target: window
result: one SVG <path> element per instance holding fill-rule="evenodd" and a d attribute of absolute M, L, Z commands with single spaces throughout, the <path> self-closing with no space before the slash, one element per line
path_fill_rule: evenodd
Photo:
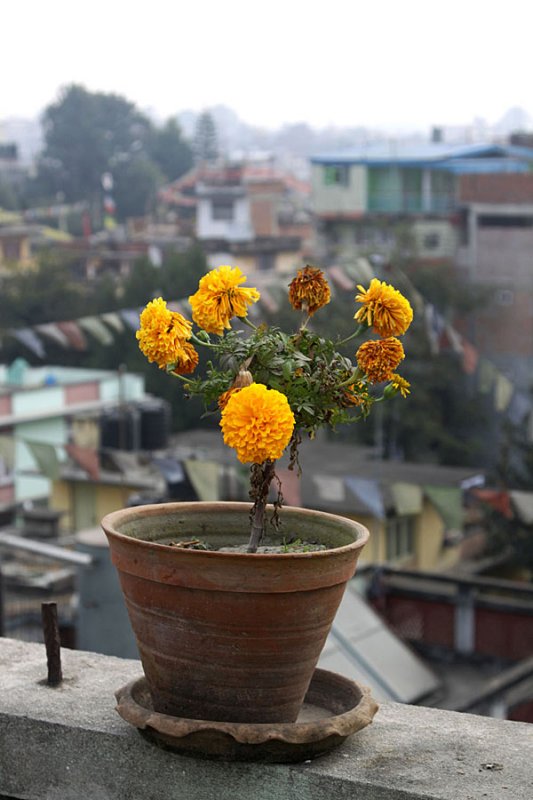
<path fill-rule="evenodd" d="M 480 215 L 478 218 L 479 227 L 493 227 L 516 228 L 529 228 L 533 227 L 533 218 L 529 216 L 495 215 Z"/>
<path fill-rule="evenodd" d="M 498 289 L 495 294 L 495 299 L 497 304 L 503 306 L 512 306 L 514 303 L 514 291 L 507 289 Z"/>
<path fill-rule="evenodd" d="M 412 516 L 404 516 L 402 517 L 392 517 L 387 520 L 386 525 L 386 560 L 393 561 L 405 558 L 414 554 L 415 524 L 415 518 Z"/>
<path fill-rule="evenodd" d="M 430 232 L 424 236 L 423 245 L 426 250 L 434 250 L 438 248 L 440 244 L 440 235 L 435 232 Z"/>
<path fill-rule="evenodd" d="M 327 165 L 324 170 L 324 184 L 327 186 L 339 185 L 345 187 L 349 186 L 349 169 L 348 165 Z"/>
<path fill-rule="evenodd" d="M 13 260 L 14 261 L 19 260 L 21 255 L 21 240 L 17 239 L 5 239 L 3 243 L 3 251 L 4 259 L 7 261 Z"/>
<path fill-rule="evenodd" d="M 274 269 L 275 264 L 274 253 L 261 253 L 258 257 L 258 269 L 261 271 L 270 271 Z"/>
<path fill-rule="evenodd" d="M 218 221 L 233 221 L 234 217 L 234 203 L 230 200 L 212 200 L 212 219 Z"/>
<path fill-rule="evenodd" d="M 407 212 L 420 212 L 422 209 L 422 171 L 419 169 L 406 169 L 401 172 L 402 191 L 403 199 L 403 210 Z"/>

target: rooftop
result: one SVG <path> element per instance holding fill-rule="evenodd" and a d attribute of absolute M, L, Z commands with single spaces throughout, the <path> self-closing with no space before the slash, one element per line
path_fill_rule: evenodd
<path fill-rule="evenodd" d="M 528 148 L 487 144 L 452 145 L 432 142 L 412 143 L 401 141 L 397 142 L 374 142 L 359 147 L 318 154 L 311 158 L 311 162 L 317 164 L 365 164 L 369 166 L 383 166 L 395 164 L 406 166 L 431 166 L 452 171 L 489 171 L 493 169 L 500 171 L 527 171 L 527 164 L 533 160 L 533 150 Z"/>

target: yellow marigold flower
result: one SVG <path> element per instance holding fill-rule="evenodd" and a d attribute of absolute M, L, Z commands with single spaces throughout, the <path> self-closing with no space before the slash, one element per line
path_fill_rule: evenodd
<path fill-rule="evenodd" d="M 222 413 L 220 424 L 225 444 L 235 449 L 240 463 L 255 463 L 260 464 L 268 460 L 274 461 L 282 455 L 292 436 L 295 420 L 286 396 L 276 390 L 269 389 L 263 384 L 253 383 L 231 394 Z"/>
<path fill-rule="evenodd" d="M 296 310 L 301 310 L 302 308 L 310 315 L 314 314 L 317 310 L 330 302 L 331 293 L 328 283 L 321 270 L 308 265 L 302 270 L 298 270 L 297 276 L 293 279 L 289 286 L 289 300 L 292 306 Z"/>
<path fill-rule="evenodd" d="M 395 393 L 400 393 L 402 397 L 406 398 L 409 393 L 410 395 L 410 383 L 405 379 L 397 373 L 393 373 L 390 378 L 392 387 Z"/>
<path fill-rule="evenodd" d="M 177 312 L 173 312 L 168 309 L 165 301 L 160 297 L 148 303 L 140 315 L 140 328 L 136 333 L 140 349 L 150 362 L 156 362 L 161 369 L 165 369 L 167 365 L 178 360 L 183 349 L 183 344 L 191 337 L 192 324 Z"/>
<path fill-rule="evenodd" d="M 179 352 L 176 352 L 176 357 L 174 360 L 174 367 L 171 371 L 176 374 L 190 374 L 196 369 L 199 359 L 198 353 L 190 342 L 183 341 Z"/>
<path fill-rule="evenodd" d="M 209 333 L 222 334 L 224 329 L 230 329 L 229 321 L 234 317 L 246 317 L 249 304 L 259 301 L 260 295 L 256 288 L 244 288 L 239 285 L 247 280 L 238 267 L 221 266 L 212 270 L 200 279 L 198 292 L 188 298 L 192 308 L 192 316 L 195 323 L 201 328 Z"/>
<path fill-rule="evenodd" d="M 365 323 L 372 327 L 381 337 L 398 336 L 404 334 L 413 320 L 413 312 L 409 301 L 393 287 L 375 278 L 371 280 L 370 287 L 366 291 L 363 286 L 359 285 L 360 294 L 356 295 L 356 301 L 362 303 L 363 307 L 356 313 L 354 318 L 360 323 Z"/>
<path fill-rule="evenodd" d="M 405 355 L 403 347 L 400 341 L 394 337 L 390 337 L 378 340 L 373 340 L 363 343 L 359 348 L 356 354 L 356 358 L 359 366 L 365 373 L 370 383 L 376 383 L 391 380 L 393 374 L 399 363 L 404 359 Z"/>

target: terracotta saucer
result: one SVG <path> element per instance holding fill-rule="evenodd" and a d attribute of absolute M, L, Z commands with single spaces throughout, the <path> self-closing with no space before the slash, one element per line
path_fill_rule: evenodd
<path fill-rule="evenodd" d="M 295 723 L 257 724 L 212 721 L 181 718 L 158 713 L 153 710 L 149 689 L 144 677 L 131 682 L 116 692 L 117 710 L 121 717 L 139 730 L 142 734 L 166 748 L 185 754 L 215 759 L 287 763 L 312 759 L 330 751 L 349 736 L 370 724 L 378 708 L 368 689 L 341 675 L 316 668 L 299 717 Z"/>

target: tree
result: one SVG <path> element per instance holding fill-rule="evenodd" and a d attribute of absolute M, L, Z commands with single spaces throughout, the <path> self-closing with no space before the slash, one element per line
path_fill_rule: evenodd
<path fill-rule="evenodd" d="M 155 203 L 158 188 L 164 183 L 164 177 L 159 168 L 151 159 L 142 154 L 120 162 L 113 170 L 114 184 L 112 192 L 116 205 L 116 215 L 119 220 L 123 220 L 129 217 L 143 216 L 150 212 Z"/>
<path fill-rule="evenodd" d="M 13 268 L 10 272 L 2 277 L 0 296 L 0 313 L 1 329 L 20 328 L 56 320 L 72 319 L 76 315 L 81 316 L 88 312 L 86 298 L 87 291 L 80 283 L 73 280 L 70 268 L 66 261 L 53 251 L 41 254 L 39 264 L 35 270 Z"/>
<path fill-rule="evenodd" d="M 13 185 L 6 181 L 0 180 L 0 209 L 2 208 L 8 210 L 17 210 L 20 206 L 20 202 L 18 194 Z"/>
<path fill-rule="evenodd" d="M 92 93 L 78 85 L 72 85 L 62 90 L 58 101 L 48 106 L 44 113 L 43 122 L 45 145 L 39 164 L 40 176 L 48 182 L 51 195 L 61 189 L 67 201 L 76 201 L 100 194 L 102 175 L 145 150 L 152 128 L 150 120 L 136 109 L 135 105 L 116 94 Z"/>
<path fill-rule="evenodd" d="M 193 153 L 190 145 L 183 137 L 179 126 L 174 119 L 169 119 L 163 127 L 153 130 L 149 145 L 149 154 L 167 180 L 172 181 L 177 179 L 191 168 L 193 164 Z"/>
<path fill-rule="evenodd" d="M 194 153 L 197 162 L 206 162 L 215 161 L 218 156 L 218 139 L 216 127 L 213 117 L 208 111 L 204 111 L 198 118 L 195 128 L 195 132 L 193 145 Z"/>

